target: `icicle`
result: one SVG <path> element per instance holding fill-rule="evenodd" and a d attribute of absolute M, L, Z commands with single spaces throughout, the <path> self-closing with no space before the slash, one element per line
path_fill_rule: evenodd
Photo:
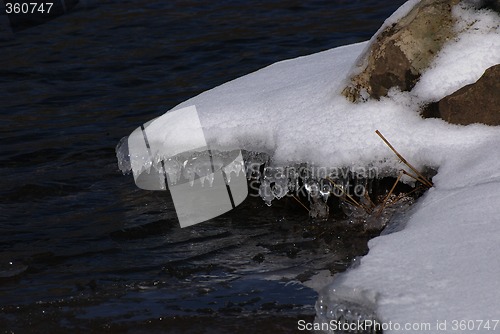
<path fill-rule="evenodd" d="M 322 179 L 320 182 L 320 186 L 319 193 L 321 194 L 323 201 L 327 202 L 332 190 L 332 187 L 329 181 L 325 179 Z"/>
<path fill-rule="evenodd" d="M 191 186 L 194 186 L 194 181 L 196 177 L 196 172 L 192 162 L 188 162 L 188 160 L 187 159 L 184 163 L 184 167 L 182 175 L 184 178 L 188 180 Z"/>
<path fill-rule="evenodd" d="M 175 185 L 179 181 L 182 171 L 182 165 L 174 158 L 170 158 L 166 160 L 164 160 L 163 164 L 166 175 L 167 174 L 169 181 L 171 185 Z"/>
<path fill-rule="evenodd" d="M 231 176 L 232 172 L 233 173 L 238 177 L 240 172 L 242 172 L 243 169 L 242 162 L 234 161 L 233 160 L 230 164 L 224 167 L 223 167 L 226 174 L 226 175 L 228 182 L 230 182 Z"/>
<path fill-rule="evenodd" d="M 268 181 L 264 180 L 261 184 L 259 188 L 259 194 L 266 204 L 266 205 L 271 206 L 271 203 L 274 198 L 274 195 L 272 194 L 272 190 Z"/>

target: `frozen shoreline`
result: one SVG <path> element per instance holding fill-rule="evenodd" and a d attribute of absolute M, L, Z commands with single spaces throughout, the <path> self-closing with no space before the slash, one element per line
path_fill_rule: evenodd
<path fill-rule="evenodd" d="M 490 66 L 500 63 L 500 32 L 497 13 L 459 8 L 454 12 L 462 22 L 457 28 L 461 31 L 456 39 L 447 43 L 410 93 L 390 90 L 387 97 L 355 104 L 346 100 L 340 93 L 359 56 L 367 46 L 366 42 L 342 47 L 295 59 L 279 62 L 205 92 L 178 105 L 173 110 L 195 105 L 207 142 L 212 149 L 227 150 L 239 149 L 270 154 L 273 165 L 288 166 L 298 162 L 312 163 L 321 166 L 346 168 L 371 166 L 397 173 L 403 166 L 373 132 L 379 129 L 418 170 L 428 165 L 438 169 L 434 187 L 418 201 L 403 229 L 371 240 L 369 253 L 356 268 L 338 276 L 323 292 L 318 303 L 317 323 L 324 323 L 337 318 L 333 315 L 337 302 L 360 304 L 374 312 L 380 322 L 401 324 L 430 323 L 427 332 L 457 331 L 452 321 L 483 320 L 482 325 L 474 324 L 476 332 L 487 332 L 486 321 L 492 326 L 499 317 L 500 297 L 498 281 L 500 266 L 494 255 L 500 251 L 500 223 L 498 218 L 500 198 L 500 128 L 478 124 L 463 126 L 451 125 L 440 119 L 424 119 L 418 114 L 422 105 L 439 99 L 468 84 L 475 82 Z M 447 321 L 448 328 L 437 328 L 439 321 Z M 392 22 L 405 12 L 407 8 L 388 20 Z M 161 157 L 161 150 L 151 153 Z M 384 332 L 398 332 L 397 327 Z"/>
<path fill-rule="evenodd" d="M 369 242 L 370 252 L 362 258 L 359 266 L 340 275 L 323 292 L 320 298 L 324 303 L 317 303 L 317 311 L 321 305 L 332 308 L 334 303 L 351 302 L 370 305 L 382 324 L 398 324 L 383 333 L 398 333 L 397 326 L 406 332 L 405 324 L 430 324 L 429 332 L 452 332 L 460 329 L 453 325 L 474 320 L 474 332 L 489 332 L 485 326 L 488 319 L 492 328 L 499 319 L 500 297 L 498 282 L 500 275 L 500 263 L 494 259 L 499 250 L 500 221 L 498 217 L 500 198 L 500 162 L 497 149 L 498 141 L 492 141 L 477 149 L 467 150 L 446 162 L 434 179 L 436 185 L 417 202 L 403 230 L 373 239 Z M 328 312 L 318 312 L 317 319 L 318 323 L 331 321 Z M 446 322 L 447 326 L 438 328 L 436 324 Z M 421 328 L 412 332 L 425 332 Z M 481 328 L 478 320 L 484 320 Z M 500 329 L 500 322 L 495 329 Z"/>

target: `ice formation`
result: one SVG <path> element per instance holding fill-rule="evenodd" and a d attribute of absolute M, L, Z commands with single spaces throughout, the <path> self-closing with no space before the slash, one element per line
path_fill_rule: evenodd
<path fill-rule="evenodd" d="M 318 170 L 325 167 L 348 171 L 361 167 L 377 170 L 377 177 L 397 173 L 402 165 L 374 133 L 378 128 L 418 170 L 425 166 L 437 168 L 447 161 L 448 157 L 464 149 L 498 137 L 498 129 L 477 124 L 465 127 L 452 126 L 441 120 L 433 119 L 424 120 L 418 115 L 422 104 L 438 100 L 457 89 L 478 79 L 487 67 L 500 62 L 500 31 L 497 13 L 485 10 L 472 10 L 464 6 L 456 6 L 452 11 L 457 20 L 458 37 L 447 44 L 411 92 L 391 91 L 388 97 L 356 104 L 346 101 L 340 93 L 348 76 L 357 70 L 356 56 L 364 53 L 370 42 L 346 46 L 291 60 L 282 61 L 203 93 L 176 106 L 169 113 L 196 106 L 207 145 L 211 148 L 211 153 L 194 153 L 171 156 L 156 152 L 147 170 L 153 173 L 165 172 L 172 184 L 198 179 L 209 185 L 212 181 L 208 173 L 208 158 L 220 165 L 224 152 L 246 150 L 245 166 L 232 166 L 235 175 L 245 168 L 248 177 L 258 169 L 259 193 L 268 206 L 274 200 L 304 189 L 310 199 L 311 217 L 324 217 L 328 209 L 324 204 L 330 195 L 331 182 L 326 181 L 327 176 L 340 186 L 332 189 L 355 188 L 348 182 L 370 182 L 370 178 L 341 178 L 329 175 L 301 175 L 298 171 L 306 167 Z M 161 124 L 149 132 L 161 141 L 179 141 L 183 131 L 169 131 Z M 117 152 L 120 167 L 124 172 L 131 169 L 126 145 L 119 145 Z M 384 26 L 390 25 L 408 12 L 417 1 L 409 1 L 385 21 Z M 403 178 L 403 182 L 411 182 L 411 178 Z"/>
<path fill-rule="evenodd" d="M 201 123 L 214 161 L 224 161 L 224 152 L 244 150 L 245 165 L 231 166 L 231 174 L 246 173 L 247 178 L 259 180 L 258 194 L 268 203 L 301 189 L 316 195 L 311 203 L 313 214 L 322 215 L 323 203 L 330 195 L 332 184 L 324 181 L 328 175 L 340 189 L 354 188 L 353 180 L 368 187 L 373 177 L 352 177 L 360 167 L 377 170 L 378 175 L 395 174 L 401 167 L 400 162 L 373 132 L 379 129 L 418 170 L 427 165 L 440 170 L 434 179 L 435 185 L 416 205 L 409 220 L 386 229 L 391 232 L 369 242 L 370 251 L 357 267 L 336 278 L 333 284 L 324 289 L 317 303 L 317 324 L 341 318 L 349 320 L 368 319 L 398 323 L 428 323 L 434 326 L 429 332 L 444 332 L 436 327 L 436 322 L 448 321 L 446 331 L 455 332 L 452 321 L 471 320 L 498 321 L 500 266 L 493 256 L 499 252 L 500 155 L 499 157 L 500 128 L 482 125 L 456 126 L 439 119 L 421 119 L 419 109 L 424 103 L 436 101 L 466 84 L 476 81 L 489 66 L 500 63 L 500 20 L 497 13 L 458 6 L 452 9 L 457 21 L 458 37 L 447 44 L 411 92 L 390 91 L 388 97 L 356 104 L 346 101 L 340 94 L 349 73 L 356 65 L 356 59 L 367 46 L 368 42 L 341 47 L 304 57 L 280 62 L 205 92 L 176 106 L 174 110 L 196 105 Z M 206 174 L 206 156 L 191 157 L 179 155 L 163 162 L 169 178 L 175 182 Z M 125 171 L 131 168 L 127 160 L 127 148 L 122 145 L 117 152 L 121 170 Z M 385 23 L 389 24 L 406 13 L 416 1 L 410 1 Z M 336 175 L 310 172 L 314 168 L 320 170 L 322 165 L 336 171 Z M 474 327 L 475 332 L 491 332 L 484 328 Z"/>
<path fill-rule="evenodd" d="M 378 129 L 419 169 L 425 166 L 437 168 L 452 155 L 467 147 L 498 137 L 497 129 L 478 124 L 465 127 L 452 126 L 441 120 L 431 119 L 424 120 L 418 115 L 422 104 L 435 101 L 461 87 L 478 79 L 487 67 L 500 62 L 500 33 L 498 14 L 487 10 L 476 10 L 460 5 L 453 8 L 453 14 L 457 19 L 456 31 L 460 33 L 457 38 L 447 44 L 411 92 L 391 91 L 388 97 L 356 104 L 346 101 L 340 93 L 349 74 L 357 70 L 356 58 L 369 46 L 369 42 L 346 46 L 291 60 L 282 61 L 203 93 L 176 106 L 169 113 L 193 106 L 197 107 L 199 119 L 207 144 L 211 149 L 210 157 L 205 153 L 167 155 L 161 152 L 161 142 L 179 141 L 183 134 L 177 127 L 160 124 L 149 132 L 160 140 L 160 152 L 155 152 L 148 170 L 154 173 L 164 170 L 172 184 L 185 181 L 193 182 L 195 178 L 210 183 L 207 163 L 209 158 L 219 165 L 225 151 L 244 150 L 249 153 L 245 158 L 246 166 L 234 166 L 234 173 L 244 169 L 263 168 L 259 192 L 264 201 L 269 204 L 303 186 L 309 194 L 320 192 L 323 201 L 327 200 L 331 184 L 325 181 L 327 175 L 299 176 L 295 171 L 305 164 L 317 169 L 322 166 L 351 170 L 361 166 L 378 170 L 378 176 L 397 173 L 401 164 L 373 132 Z M 410 10 L 418 1 L 414 0 L 408 2 L 387 19 L 382 28 L 396 21 Z M 131 169 L 126 145 L 119 145 L 117 152 L 120 169 L 127 171 Z M 318 201 L 311 204 L 313 217 L 323 209 Z M 341 187 L 349 187 L 345 178 L 339 181 Z M 406 183 L 412 179 L 402 178 Z"/>
<path fill-rule="evenodd" d="M 228 182 L 231 182 L 231 175 L 238 177 L 241 173 L 245 173 L 248 182 L 255 181 L 259 195 L 269 207 L 273 200 L 278 200 L 288 195 L 304 198 L 309 201 L 311 218 L 328 218 L 328 207 L 326 203 L 330 196 L 345 198 L 346 194 L 359 197 L 363 197 L 366 193 L 371 194 L 371 185 L 374 180 L 380 177 L 378 169 L 368 167 L 344 168 L 333 168 L 319 167 L 312 164 L 298 163 L 287 166 L 276 166 L 272 164 L 271 158 L 267 153 L 243 151 L 243 161 L 234 160 L 235 156 L 239 151 L 222 151 L 214 150 L 195 152 L 185 152 L 169 157 L 157 155 L 150 159 L 148 151 L 144 150 L 144 155 L 137 157 L 140 162 L 145 161 L 146 173 L 161 176 L 165 174 L 170 187 L 182 183 L 188 183 L 193 187 L 195 180 L 199 180 L 203 186 L 212 187 L 214 179 L 213 170 L 224 169 Z M 126 174 L 132 171 L 127 142 L 127 137 L 124 137 L 117 146 L 116 152 L 120 170 Z M 346 207 L 343 212 L 347 212 L 353 208 Z"/>
<path fill-rule="evenodd" d="M 497 136 L 498 130 L 490 127 L 479 125 L 464 127 L 451 126 L 442 120 L 422 119 L 419 114 L 419 109 L 423 103 L 436 100 L 458 88 L 479 78 L 486 68 L 500 61 L 500 37 L 497 14 L 486 11 L 474 11 L 458 7 L 454 15 L 463 15 L 469 24 L 457 27 L 461 32 L 457 39 L 448 43 L 412 92 L 391 91 L 389 96 L 378 101 L 355 104 L 346 101 L 340 93 L 357 57 L 367 47 L 368 42 L 341 47 L 300 58 L 279 62 L 205 92 L 174 107 L 172 111 L 196 105 L 208 145 L 215 150 L 228 151 L 236 149 L 267 154 L 273 166 L 292 166 L 299 163 L 308 163 L 316 166 L 339 167 L 373 166 L 383 170 L 398 171 L 400 163 L 374 133 L 377 128 L 418 168 L 425 166 L 439 167 L 449 155 L 466 147 Z"/>
<path fill-rule="evenodd" d="M 396 325 L 383 333 L 407 332 L 420 333 L 464 332 L 488 333 L 500 330 L 498 311 L 500 307 L 500 291 L 497 286 L 500 275 L 500 265 L 495 256 L 499 251 L 500 222 L 498 217 L 500 198 L 500 157 L 497 139 L 472 148 L 467 148 L 451 157 L 442 165 L 434 180 L 436 185 L 417 203 L 403 229 L 399 228 L 369 241 L 370 252 L 361 259 L 359 265 L 336 277 L 332 284 L 323 289 L 317 302 L 317 323 L 326 323 L 335 318 L 337 309 L 349 304 L 362 305 L 368 318 L 373 317 L 386 324 L 390 322 Z M 357 316 L 350 316 L 347 320 L 356 322 Z M 404 328 L 408 325 L 421 328 Z M 334 310 L 332 314 L 323 310 Z M 436 327 L 446 322 L 446 326 Z"/>

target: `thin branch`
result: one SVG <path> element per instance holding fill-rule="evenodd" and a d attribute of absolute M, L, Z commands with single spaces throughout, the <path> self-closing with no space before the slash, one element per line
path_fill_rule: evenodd
<path fill-rule="evenodd" d="M 357 206 L 364 209 L 364 210 L 368 212 L 369 209 L 359 203 L 351 196 L 341 187 L 328 177 L 326 179 L 335 187 L 345 194 L 348 199 L 350 200 Z"/>
<path fill-rule="evenodd" d="M 394 200 L 390 202 L 386 205 L 386 207 L 390 206 L 396 203 L 403 198 L 410 195 L 415 192 L 419 190 L 423 190 L 425 188 L 420 185 L 412 190 L 410 192 L 398 195 L 398 197 Z"/>
<path fill-rule="evenodd" d="M 417 175 L 421 178 L 424 182 L 423 182 L 426 186 L 431 187 L 433 186 L 432 182 L 430 181 L 424 176 L 414 167 L 401 155 L 379 131 L 380 130 L 376 130 L 377 135 L 381 138 L 390 149 L 397 155 L 400 160 L 404 163 Z"/>
<path fill-rule="evenodd" d="M 427 186 L 428 185 L 424 182 L 426 181 L 421 179 L 421 178 L 410 173 L 405 170 L 402 170 L 403 174 L 407 175 L 419 182 L 420 182 L 425 185 Z"/>
<path fill-rule="evenodd" d="M 298 198 L 294 195 L 291 196 L 304 208 L 309 212 L 310 211 Z"/>
<path fill-rule="evenodd" d="M 371 199 L 367 190 L 365 188 L 365 192 L 364 195 L 365 199 L 367 199 L 370 205 L 371 210 L 372 209 L 376 207 L 376 206 Z"/>
<path fill-rule="evenodd" d="M 404 173 L 399 173 L 399 174 L 396 180 L 391 189 L 387 195 L 384 199 L 381 206 L 378 211 L 376 215 L 380 215 L 384 209 L 386 205 L 387 201 L 392 194 L 396 186 L 399 182 L 403 174 Z"/>

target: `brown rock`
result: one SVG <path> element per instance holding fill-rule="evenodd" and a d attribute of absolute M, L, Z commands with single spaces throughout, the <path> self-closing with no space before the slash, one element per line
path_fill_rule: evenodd
<path fill-rule="evenodd" d="M 472 84 L 463 87 L 457 91 L 439 101 L 439 112 L 441 117 L 449 123 L 465 125 L 475 123 L 483 123 L 489 125 L 500 125 L 500 64 L 488 68 L 478 81 Z"/>
<path fill-rule="evenodd" d="M 397 87 L 404 91 L 411 90 L 424 70 L 428 66 L 447 40 L 455 36 L 453 29 L 454 20 L 451 14 L 451 8 L 459 2 L 459 0 L 422 0 L 405 16 L 396 23 L 388 27 L 379 33 L 369 49 L 362 58 L 361 62 L 364 66 L 360 73 L 352 77 L 350 83 L 342 92 L 349 100 L 354 101 L 362 100 L 366 92 L 370 97 L 377 98 L 385 96 L 390 88 Z"/>

